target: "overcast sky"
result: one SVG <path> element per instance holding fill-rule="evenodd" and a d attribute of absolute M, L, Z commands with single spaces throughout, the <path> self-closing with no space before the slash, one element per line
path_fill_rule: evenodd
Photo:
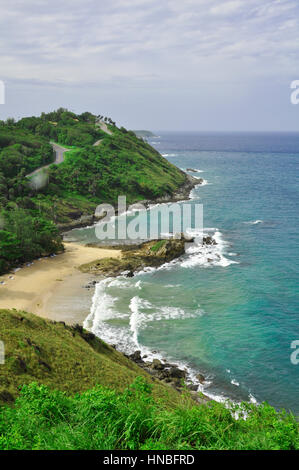
<path fill-rule="evenodd" d="M 299 0 L 45 0 L 0 0 L 0 78 L 6 85 L 6 105 L 0 105 L 0 117 L 33 115 L 62 106 L 79 113 L 87 110 L 112 117 L 119 124 L 132 129 L 236 131 L 245 130 L 299 130 L 299 107 L 290 103 L 290 83 L 299 78 Z"/>

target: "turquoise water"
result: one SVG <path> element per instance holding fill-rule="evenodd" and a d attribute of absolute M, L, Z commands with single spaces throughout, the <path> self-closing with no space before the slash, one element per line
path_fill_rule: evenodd
<path fill-rule="evenodd" d="M 216 237 L 218 245 L 208 254 L 199 249 L 166 267 L 137 275 L 133 279 L 123 278 L 102 281 L 96 288 L 92 312 L 85 324 L 105 340 L 118 345 L 120 349 L 130 351 L 138 349 L 149 355 L 171 359 L 188 366 L 191 376 L 200 370 L 206 377 L 205 392 L 214 396 L 248 400 L 267 401 L 278 408 L 284 407 L 298 414 L 299 367 L 290 362 L 292 340 L 299 340 L 298 321 L 298 185 L 299 135 L 207 134 L 162 134 L 150 142 L 173 163 L 182 168 L 194 168 L 203 172 L 193 174 L 204 178 L 208 184 L 193 189 L 191 203 L 200 202 L 204 207 L 204 225 L 206 233 Z M 93 228 L 72 232 L 76 238 L 92 240 Z"/>

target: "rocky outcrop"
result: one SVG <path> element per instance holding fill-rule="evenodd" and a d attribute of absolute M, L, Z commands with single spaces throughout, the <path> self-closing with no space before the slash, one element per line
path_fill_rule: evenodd
<path fill-rule="evenodd" d="M 157 379 L 175 388 L 176 390 L 181 391 L 186 388 L 188 388 L 193 397 L 197 401 L 209 401 L 209 398 L 204 396 L 198 392 L 198 384 L 188 381 L 187 371 L 180 368 L 175 364 L 172 364 L 165 361 L 162 361 L 156 358 L 151 361 L 146 361 L 147 356 L 145 354 L 142 358 L 141 350 L 138 350 L 127 357 L 144 369 Z M 197 381 L 202 384 L 205 382 L 205 378 L 201 373 L 196 376 Z"/>
<path fill-rule="evenodd" d="M 97 274 L 101 274 L 107 276 L 116 276 L 124 273 L 129 277 L 135 276 L 133 274 L 147 267 L 157 267 L 163 264 L 171 261 L 181 256 L 185 253 L 185 241 L 191 241 L 183 237 L 180 239 L 154 240 L 143 243 L 136 247 L 122 249 L 122 258 L 106 258 L 94 261 L 83 265 L 78 268 L 84 273 Z"/>

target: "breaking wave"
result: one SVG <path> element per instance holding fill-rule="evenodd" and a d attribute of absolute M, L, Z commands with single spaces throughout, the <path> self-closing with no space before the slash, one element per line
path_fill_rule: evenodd
<path fill-rule="evenodd" d="M 242 222 L 245 224 L 250 225 L 254 225 L 258 224 L 263 223 L 263 220 L 258 220 L 260 219 L 253 221 Z"/>

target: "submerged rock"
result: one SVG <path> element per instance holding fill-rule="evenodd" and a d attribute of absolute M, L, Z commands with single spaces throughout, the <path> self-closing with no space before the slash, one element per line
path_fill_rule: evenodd
<path fill-rule="evenodd" d="M 217 245 L 217 242 L 210 236 L 205 236 L 207 237 L 203 237 L 203 244 L 208 245 Z"/>
<path fill-rule="evenodd" d="M 205 377 L 201 374 L 197 374 L 196 376 L 197 380 L 201 383 L 204 383 L 205 381 Z"/>

